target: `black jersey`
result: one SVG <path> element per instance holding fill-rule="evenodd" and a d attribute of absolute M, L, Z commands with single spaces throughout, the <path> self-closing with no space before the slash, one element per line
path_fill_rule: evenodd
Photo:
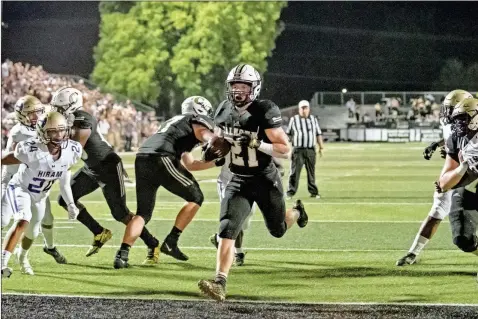
<path fill-rule="evenodd" d="M 90 129 L 91 133 L 83 149 L 82 159 L 88 167 L 93 167 L 99 164 L 109 154 L 114 152 L 114 149 L 112 147 L 97 130 L 97 121 L 94 116 L 83 110 L 78 110 L 72 114 L 75 116 L 73 126 L 74 128 L 83 129 Z"/>
<path fill-rule="evenodd" d="M 457 137 L 454 133 L 446 140 L 446 150 L 448 155 L 454 160 L 459 163 L 459 157 L 458 155 L 462 148 L 466 146 L 470 139 L 468 136 L 462 137 Z M 474 174 L 469 174 L 469 170 L 461 179 L 458 184 L 453 187 L 454 189 L 467 186 L 473 183 L 478 177 Z M 474 183 L 473 186 L 477 186 Z"/>
<path fill-rule="evenodd" d="M 278 128 L 282 126 L 282 120 L 279 107 L 269 100 L 255 100 L 250 104 L 245 112 L 241 114 L 229 101 L 223 101 L 217 108 L 214 121 L 216 125 L 222 129 L 225 135 L 233 138 L 239 136 L 244 133 L 249 135 L 267 143 L 271 143 L 264 131 L 267 129 L 274 128 Z M 246 147 L 242 147 L 235 141 L 231 148 L 230 157 L 230 168 L 231 172 L 241 175 L 255 175 L 269 171 L 272 166 L 273 169 L 272 157 L 260 151 Z"/>
<path fill-rule="evenodd" d="M 141 146 L 138 151 L 138 154 L 154 154 L 167 156 L 172 155 L 179 159 L 184 152 L 189 152 L 201 142 L 196 137 L 194 133 L 193 124 L 199 124 L 213 131 L 214 127 L 212 120 L 206 116 L 190 114 L 184 114 L 175 116 L 161 124 L 161 125 L 157 132 L 146 140 Z"/>

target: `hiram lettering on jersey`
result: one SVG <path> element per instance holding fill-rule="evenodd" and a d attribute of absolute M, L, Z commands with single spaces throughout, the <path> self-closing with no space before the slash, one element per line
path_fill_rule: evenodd
<path fill-rule="evenodd" d="M 39 171 L 38 173 L 38 177 L 49 178 L 58 178 L 62 176 L 63 172 L 64 171 L 56 171 L 58 172 L 52 171 Z"/>

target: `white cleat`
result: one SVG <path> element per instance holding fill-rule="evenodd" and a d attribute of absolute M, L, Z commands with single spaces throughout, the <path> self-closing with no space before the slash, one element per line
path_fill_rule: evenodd
<path fill-rule="evenodd" d="M 13 271 L 11 268 L 7 267 L 6 267 L 2 269 L 1 270 L 1 277 L 4 278 L 8 278 L 12 275 Z"/>
<path fill-rule="evenodd" d="M 22 258 L 20 255 L 20 251 L 18 248 L 15 252 L 15 254 L 17 261 L 19 264 L 21 268 L 21 273 L 24 274 L 28 275 L 33 276 L 34 274 L 33 270 L 29 262 L 27 257 L 25 256 Z"/>

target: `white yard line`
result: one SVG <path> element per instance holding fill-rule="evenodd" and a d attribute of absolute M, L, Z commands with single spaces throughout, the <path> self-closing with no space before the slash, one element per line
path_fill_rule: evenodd
<path fill-rule="evenodd" d="M 308 223 L 365 223 L 396 224 L 411 224 L 422 223 L 424 220 L 415 220 L 417 221 L 409 220 L 348 220 L 313 220 L 309 219 Z M 80 225 L 80 222 L 71 221 L 64 217 L 55 218 L 55 223 L 62 224 L 75 224 Z M 198 218 L 192 220 L 194 222 L 218 222 L 218 219 Z M 175 221 L 175 218 L 152 218 L 151 221 Z M 99 217 L 95 220 L 102 221 L 115 221 L 115 219 L 113 218 Z M 263 219 L 254 219 L 250 222 L 264 222 Z M 73 228 L 71 227 L 55 227 L 56 228 Z M 444 220 L 442 223 L 448 223 L 449 221 Z M 110 216 L 108 215 L 102 215 L 105 216 Z"/>
<path fill-rule="evenodd" d="M 272 247 L 247 247 L 247 250 L 254 251 L 287 251 L 310 252 L 403 252 L 403 249 L 338 249 L 331 249 L 309 248 L 294 248 Z M 216 248 L 211 246 L 181 246 L 181 249 L 198 250 L 217 250 Z M 56 247 L 77 248 L 89 248 L 91 245 L 81 244 L 57 244 Z M 429 251 L 454 252 L 458 251 L 456 250 L 426 249 Z M 101 248 L 113 248 L 118 249 L 120 245 L 105 245 Z M 43 247 L 43 244 L 34 244 L 33 246 L 39 247 Z"/>
<path fill-rule="evenodd" d="M 404 205 L 408 206 L 419 205 L 431 205 L 433 202 L 415 202 L 417 203 L 409 202 L 332 202 L 318 201 L 314 202 L 304 201 L 302 202 L 306 205 L 388 205 L 386 206 L 393 205 Z M 157 203 L 163 205 L 181 205 L 185 202 L 175 201 L 167 201 L 157 200 Z M 81 200 L 81 203 L 88 204 L 95 204 L 106 203 L 105 200 Z M 203 204 L 219 204 L 219 201 L 204 201 Z M 136 201 L 127 201 L 127 204 L 136 204 Z M 294 202 L 292 201 L 286 201 L 286 204 Z"/>

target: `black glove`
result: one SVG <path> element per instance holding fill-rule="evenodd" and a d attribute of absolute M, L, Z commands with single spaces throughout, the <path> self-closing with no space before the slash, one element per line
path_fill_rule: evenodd
<path fill-rule="evenodd" d="M 447 155 L 447 154 L 446 150 L 444 146 L 443 145 L 440 149 L 440 154 L 441 158 L 445 159 Z"/>
<path fill-rule="evenodd" d="M 254 138 L 249 135 L 245 133 L 243 133 L 237 138 L 236 139 L 241 147 L 245 147 L 254 148 L 256 149 L 260 146 L 261 142 L 261 141 L 254 137 Z"/>
<path fill-rule="evenodd" d="M 423 155 L 426 160 L 430 160 L 432 156 L 432 155 L 435 151 L 439 145 L 440 144 L 436 142 L 432 142 L 428 147 L 426 147 L 423 153 Z"/>
<path fill-rule="evenodd" d="M 478 174 L 478 156 L 475 156 L 467 160 L 468 165 L 468 169 L 475 174 Z"/>
<path fill-rule="evenodd" d="M 222 158 L 221 158 L 215 161 L 215 165 L 219 167 L 224 165 L 226 160 L 225 161 L 225 157 L 224 157 Z"/>

